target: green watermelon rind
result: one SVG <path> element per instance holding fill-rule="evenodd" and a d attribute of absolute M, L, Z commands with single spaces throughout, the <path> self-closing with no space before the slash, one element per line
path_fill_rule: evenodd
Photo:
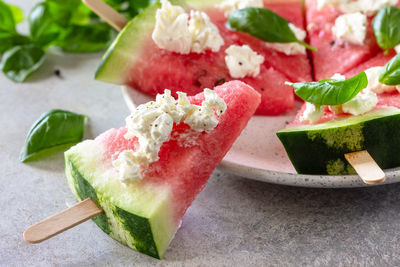
<path fill-rule="evenodd" d="M 96 202 L 98 206 L 104 210 L 104 213 L 92 219 L 104 232 L 116 240 L 130 247 L 135 250 L 156 258 L 161 259 L 171 240 L 176 230 L 175 227 L 168 223 L 168 218 L 159 210 L 165 211 L 169 209 L 162 203 L 154 209 L 149 208 L 150 212 L 147 216 L 144 216 L 141 211 L 133 212 L 122 206 L 116 200 L 106 196 L 100 189 L 98 184 L 94 184 L 96 179 L 90 177 L 93 173 L 91 172 L 92 168 L 98 169 L 98 166 L 89 166 L 93 163 L 89 163 L 84 160 L 85 156 L 79 153 L 80 149 L 85 150 L 89 148 L 87 144 L 94 141 L 86 141 L 85 145 L 79 144 L 65 153 L 65 171 L 69 187 L 79 201 L 81 201 L 89 197 Z M 151 203 L 146 206 L 153 207 Z M 106 184 L 103 188 L 109 188 Z"/>
<path fill-rule="evenodd" d="M 324 174 L 335 175 L 354 174 L 354 170 L 344 157 L 344 153 L 367 150 L 382 169 L 395 167 L 400 165 L 400 137 L 400 110 L 396 108 L 390 107 L 376 110 L 360 116 L 353 116 L 347 119 L 331 121 L 315 125 L 304 125 L 285 129 L 276 133 L 278 137 L 284 146 L 288 156 L 297 172 L 301 174 Z"/>

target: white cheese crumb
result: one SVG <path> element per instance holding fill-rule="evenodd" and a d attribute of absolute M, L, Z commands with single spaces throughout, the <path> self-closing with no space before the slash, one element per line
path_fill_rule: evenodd
<path fill-rule="evenodd" d="M 182 54 L 187 54 L 191 52 L 202 53 L 206 50 L 210 48 L 213 52 L 217 52 L 224 43 L 222 38 L 219 33 L 218 29 L 210 20 L 206 13 L 192 10 L 189 16 L 182 7 L 173 5 L 167 0 L 161 0 L 161 8 L 157 9 L 155 27 L 152 34 L 152 38 L 159 48 Z"/>
<path fill-rule="evenodd" d="M 395 50 L 397 54 L 400 54 L 400 44 L 399 44 L 393 48 L 395 49 Z"/>
<path fill-rule="evenodd" d="M 151 101 L 145 104 L 138 106 L 132 114 L 126 118 L 126 126 L 128 130 L 125 137 L 127 139 L 138 137 L 139 147 L 137 151 L 128 150 L 121 152 L 117 159 L 113 163 L 114 167 L 118 170 L 120 181 L 126 184 L 133 183 L 141 179 L 141 166 L 146 166 L 153 162 L 157 162 L 159 158 L 158 154 L 163 143 L 170 140 L 174 123 L 177 124 L 183 122 L 189 125 L 194 131 L 201 132 L 211 130 L 217 126 L 218 122 L 216 115 L 221 116 L 226 110 L 226 104 L 213 90 L 207 89 L 204 90 L 205 99 L 201 106 L 191 105 L 185 93 L 178 92 L 178 101 L 173 98 L 170 91 L 166 89 L 163 95 L 158 94 L 155 101 Z"/>
<path fill-rule="evenodd" d="M 216 5 L 216 7 L 221 9 L 225 11 L 225 15 L 227 16 L 232 12 L 238 9 L 242 9 L 250 7 L 255 7 L 262 8 L 263 6 L 263 0 L 226 0 L 221 3 Z"/>
<path fill-rule="evenodd" d="M 342 81 L 346 80 L 346 77 L 343 75 L 339 73 L 335 73 L 331 78 L 332 79 L 340 81 Z"/>
<path fill-rule="evenodd" d="M 343 41 L 347 41 L 354 44 L 363 45 L 366 35 L 367 17 L 363 13 L 357 12 L 358 13 L 345 14 L 340 16 L 335 19 L 335 24 L 332 28 L 332 32 L 336 37 L 338 39 Z"/>
<path fill-rule="evenodd" d="M 354 97 L 354 98 L 347 102 L 342 105 L 342 108 L 343 112 L 349 113 L 353 115 L 360 115 L 372 110 L 376 105 L 377 105 L 378 101 L 377 95 L 373 92 L 369 90 L 363 90 Z"/>
<path fill-rule="evenodd" d="M 259 74 L 260 70 L 260 66 L 264 61 L 264 57 L 258 54 L 254 51 L 247 45 L 240 46 L 236 45 L 232 45 L 225 50 L 226 55 L 225 58 L 225 62 L 229 70 L 230 76 L 233 78 L 243 78 L 247 76 L 255 77 Z"/>
<path fill-rule="evenodd" d="M 318 11 L 327 6 L 332 6 L 337 8 L 344 13 L 348 13 L 361 12 L 369 16 L 375 14 L 379 10 L 385 7 L 389 6 L 393 6 L 397 4 L 398 0 L 342 0 L 318 0 L 317 5 Z"/>
<path fill-rule="evenodd" d="M 324 107 L 320 105 L 316 105 L 308 102 L 306 102 L 306 108 L 303 113 L 299 118 L 301 122 L 315 123 L 316 122 L 324 115 Z"/>
<path fill-rule="evenodd" d="M 286 54 L 287 55 L 307 54 L 306 53 L 306 48 L 302 45 L 298 43 L 294 42 L 288 43 L 274 43 L 266 42 L 266 46 L 273 49 Z M 293 32 L 298 40 L 303 41 L 306 37 L 306 32 L 303 30 L 297 27 L 291 23 L 289 23 L 289 27 Z"/>
<path fill-rule="evenodd" d="M 206 49 L 210 49 L 214 52 L 217 52 L 224 43 L 224 41 L 219 33 L 218 29 L 210 20 L 207 14 L 203 12 L 195 11 L 191 10 L 189 24 L 189 31 L 192 36 L 192 44 L 191 51 L 197 53 L 203 53 Z"/>
<path fill-rule="evenodd" d="M 380 74 L 383 69 L 383 67 L 373 67 L 366 70 L 365 71 L 366 74 L 368 79 L 368 85 L 365 89 L 370 90 L 378 94 L 380 94 L 386 92 L 392 92 L 396 90 L 400 91 L 400 85 L 395 86 L 393 85 L 386 85 L 382 83 L 379 82 L 379 78 Z"/>

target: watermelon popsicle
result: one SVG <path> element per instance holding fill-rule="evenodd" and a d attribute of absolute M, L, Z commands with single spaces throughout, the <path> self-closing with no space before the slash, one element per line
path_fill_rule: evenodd
<path fill-rule="evenodd" d="M 125 138 L 127 132 L 127 128 L 112 129 L 102 134 L 94 140 L 87 140 L 75 146 L 65 153 L 66 171 L 69 186 L 79 200 L 91 197 L 106 213 L 93 219 L 102 230 L 118 241 L 138 251 L 157 258 L 161 258 L 181 222 L 183 215 L 196 196 L 203 188 L 212 172 L 230 148 L 255 111 L 260 101 L 260 95 L 253 89 L 240 81 L 233 81 L 217 87 L 213 90 L 226 104 L 226 111 L 219 117 L 217 127 L 204 131 L 194 131 L 187 123 L 201 128 L 203 124 L 197 124 L 190 120 L 185 123 L 174 124 L 171 135 L 170 140 L 163 143 L 158 154 L 159 159 L 141 170 L 142 179 L 126 183 L 120 173 L 130 174 L 119 170 L 115 161 L 128 151 L 140 151 L 140 146 L 136 137 Z M 206 96 L 202 93 L 189 98 L 190 103 L 201 106 Z M 155 121 L 152 126 L 158 127 Z M 219 115 L 222 109 L 216 111 Z"/>
<path fill-rule="evenodd" d="M 378 77 L 385 72 L 385 68 L 379 66 L 385 64 L 391 57 L 382 55 L 377 56 L 354 70 L 349 72 L 348 77 L 360 70 L 366 70 L 346 81 L 353 80 L 364 73 L 365 83 L 359 79 L 358 82 L 363 83 L 362 90 L 354 96 L 340 105 L 333 106 L 327 105 L 325 106 L 307 103 L 302 107 L 295 119 L 287 128 L 278 132 L 277 134 L 285 148 L 290 159 L 298 172 L 308 174 L 349 174 L 355 172 L 351 165 L 345 160 L 344 154 L 364 150 L 368 151 L 381 168 L 391 168 L 400 166 L 400 157 L 398 153 L 400 146 L 400 141 L 398 137 L 400 133 L 400 102 L 399 85 L 389 85 L 381 83 Z M 394 66 L 400 59 L 400 54 L 389 62 L 386 66 Z M 341 83 L 346 77 L 335 73 L 333 78 L 338 79 L 335 83 Z M 343 84 L 351 88 L 351 83 Z M 354 90 L 354 87 L 349 89 Z"/>
<path fill-rule="evenodd" d="M 294 107 L 294 97 L 292 89 L 283 83 L 288 80 L 295 82 L 311 81 L 311 68 L 306 53 L 288 55 L 266 46 L 266 42 L 246 34 L 232 31 L 226 28 L 227 19 L 224 9 L 218 8 L 218 3 L 223 1 L 198 1 L 186 1 L 185 3 L 174 1 L 167 2 L 175 9 L 181 5 L 187 12 L 179 15 L 183 17 L 190 14 L 189 25 L 192 17 L 199 13 L 208 17 L 202 23 L 208 25 L 206 36 L 216 31 L 215 36 L 219 43 L 199 52 L 198 48 L 187 51 L 188 44 L 180 40 L 188 34 L 183 30 L 174 36 L 184 36 L 172 47 L 183 47 L 181 51 L 171 51 L 155 41 L 154 35 L 157 23 L 156 17 L 159 10 L 168 5 L 165 1 L 150 6 L 130 22 L 121 32 L 103 58 L 102 63 L 97 72 L 96 79 L 107 82 L 118 84 L 124 84 L 154 96 L 167 88 L 171 89 L 172 95 L 176 98 L 176 91 L 183 89 L 189 95 L 193 95 L 201 91 L 205 87 L 211 88 L 224 82 L 236 79 L 242 80 L 261 93 L 262 99 L 256 114 L 265 115 L 278 115 Z M 264 57 L 264 62 L 260 64 L 258 73 L 241 77 L 234 77 L 226 63 L 227 49 L 233 45 L 242 46 L 247 45 L 256 53 Z M 302 9 L 301 2 L 292 2 L 284 4 L 265 1 L 264 6 L 285 17 L 300 29 L 303 25 Z M 201 44 L 209 42 L 203 40 L 196 42 Z M 162 31 L 167 32 L 169 28 Z"/>

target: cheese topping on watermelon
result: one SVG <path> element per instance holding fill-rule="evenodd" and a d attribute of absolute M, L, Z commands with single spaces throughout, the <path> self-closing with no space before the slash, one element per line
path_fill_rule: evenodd
<path fill-rule="evenodd" d="M 173 98 L 170 91 L 166 89 L 163 95 L 157 95 L 156 100 L 138 106 L 132 114 L 126 118 L 126 126 L 128 130 L 124 137 L 127 139 L 138 138 L 139 146 L 138 151 L 128 150 L 123 151 L 113 163 L 114 167 L 118 169 L 119 174 L 119 178 L 123 183 L 128 184 L 132 183 L 141 179 L 141 166 L 146 166 L 159 160 L 158 154 L 163 143 L 170 140 L 174 123 L 178 124 L 182 122 L 188 125 L 196 132 L 201 132 L 211 130 L 218 125 L 218 119 L 216 115 L 220 116 L 226 111 L 226 104 L 213 90 L 205 89 L 204 92 L 205 99 L 201 106 L 191 104 L 188 99 L 185 93 L 178 92 L 178 101 Z"/>
<path fill-rule="evenodd" d="M 383 67 L 373 67 L 366 70 L 365 71 L 366 74 L 368 79 L 368 85 L 366 89 L 370 90 L 378 94 L 386 92 L 392 92 L 398 90 L 400 93 L 400 85 L 395 86 L 393 85 L 386 85 L 379 82 L 379 76 L 383 69 Z"/>
<path fill-rule="evenodd" d="M 363 45 L 366 35 L 367 19 L 366 15 L 359 12 L 354 13 L 346 14 L 340 16 L 336 18 L 334 26 L 332 28 L 332 32 L 336 37 L 338 39 L 343 41 L 347 41 L 354 44 Z"/>
<path fill-rule="evenodd" d="M 263 8 L 263 0 L 226 0 L 221 3 L 216 5 L 216 7 L 221 9 L 224 10 L 225 10 L 225 15 L 227 16 L 232 12 L 238 9 L 242 9 L 246 8 L 251 7 Z"/>
<path fill-rule="evenodd" d="M 316 105 L 308 102 L 306 102 L 306 109 L 305 109 L 303 114 L 300 117 L 300 121 L 304 122 L 313 123 L 317 122 L 324 114 L 324 107 L 320 105 Z"/>
<path fill-rule="evenodd" d="M 288 43 L 274 43 L 266 42 L 266 46 L 273 49 L 283 53 L 287 55 L 291 55 L 306 54 L 306 48 L 302 45 L 298 43 L 294 42 Z M 306 32 L 303 30 L 297 27 L 293 24 L 289 22 L 289 27 L 293 32 L 298 40 L 303 41 L 306 37 Z"/>
<path fill-rule="evenodd" d="M 260 72 L 260 66 L 264 61 L 264 57 L 258 54 L 254 51 L 247 45 L 240 46 L 236 45 L 232 45 L 225 50 L 226 55 L 225 58 L 225 62 L 229 70 L 230 76 L 233 78 L 243 78 L 247 76 L 256 77 Z"/>
<path fill-rule="evenodd" d="M 396 48 L 394 48 L 397 54 L 398 53 L 399 55 L 400 51 L 400 44 L 396 46 L 394 47 Z"/>
<path fill-rule="evenodd" d="M 393 6 L 397 4 L 398 0 L 355 0 L 357 1 L 349 0 L 318 0 L 317 8 L 320 10 L 327 6 L 333 6 L 337 8 L 344 13 L 350 13 L 361 12 L 369 16 L 375 14 L 379 10 L 385 7 L 389 6 Z"/>
<path fill-rule="evenodd" d="M 218 29 L 210 20 L 206 13 L 192 10 L 189 16 L 182 7 L 173 5 L 168 0 L 161 0 L 162 7 L 156 11 L 156 21 L 154 30 L 152 34 L 152 38 L 159 48 L 164 49 L 182 54 L 189 54 L 190 52 L 201 53 L 210 48 L 213 52 L 217 52 L 224 43 L 222 38 L 219 33 Z"/>

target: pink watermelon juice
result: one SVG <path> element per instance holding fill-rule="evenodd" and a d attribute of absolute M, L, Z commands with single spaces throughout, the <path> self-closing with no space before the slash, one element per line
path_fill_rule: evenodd
<path fill-rule="evenodd" d="M 127 128 L 112 129 L 102 134 L 94 140 L 87 140 L 73 147 L 65 153 L 67 178 L 70 188 L 79 200 L 91 197 L 104 210 L 105 214 L 95 217 L 94 221 L 105 232 L 118 241 L 136 250 L 157 258 L 161 258 L 181 222 L 182 217 L 198 193 L 202 190 L 213 170 L 223 158 L 243 129 L 255 111 L 260 102 L 260 95 L 249 86 L 236 80 L 215 88 L 216 93 L 224 100 L 227 106 L 227 110 L 219 119 L 219 123 L 216 128 L 207 132 L 196 133 L 188 136 L 188 125 L 181 123 L 174 126 L 170 141 L 164 143 L 159 152 L 159 160 L 149 165 L 143 172 L 143 179 L 133 184 L 125 185 L 118 178 L 118 174 L 112 163 L 122 151 L 129 150 L 137 151 L 139 145 L 136 138 L 128 140 L 124 138 Z M 192 104 L 201 104 L 205 96 L 201 93 L 190 98 Z"/>
<path fill-rule="evenodd" d="M 225 43 L 218 52 L 207 51 L 201 54 L 191 53 L 187 55 L 183 55 L 158 48 L 151 37 L 155 22 L 155 14 L 160 5 L 156 4 L 148 8 L 128 24 L 120 34 L 105 56 L 101 66 L 96 75 L 96 79 L 119 84 L 126 84 L 152 95 L 162 92 L 166 87 L 174 93 L 184 89 L 190 96 L 200 92 L 205 88 L 211 88 L 224 82 L 232 80 L 225 62 L 225 49 L 234 44 L 248 44 L 255 51 L 265 57 L 265 61 L 261 66 L 260 74 L 256 77 L 246 77 L 241 79 L 259 92 L 262 96 L 262 101 L 256 113 L 262 115 L 278 115 L 294 107 L 294 96 L 291 88 L 285 85 L 284 81 L 311 81 L 311 69 L 306 55 L 288 56 L 282 53 L 274 51 L 266 47 L 264 42 L 245 34 L 236 33 L 227 29 L 225 25 L 227 19 L 223 12 L 215 7 L 215 2 L 192 1 L 188 4 L 197 4 L 196 9 L 205 11 L 209 16 L 211 20 L 218 28 Z M 302 28 L 301 3 L 296 3 L 290 4 L 275 4 L 266 6 L 282 15 L 287 17 L 295 24 Z"/>

